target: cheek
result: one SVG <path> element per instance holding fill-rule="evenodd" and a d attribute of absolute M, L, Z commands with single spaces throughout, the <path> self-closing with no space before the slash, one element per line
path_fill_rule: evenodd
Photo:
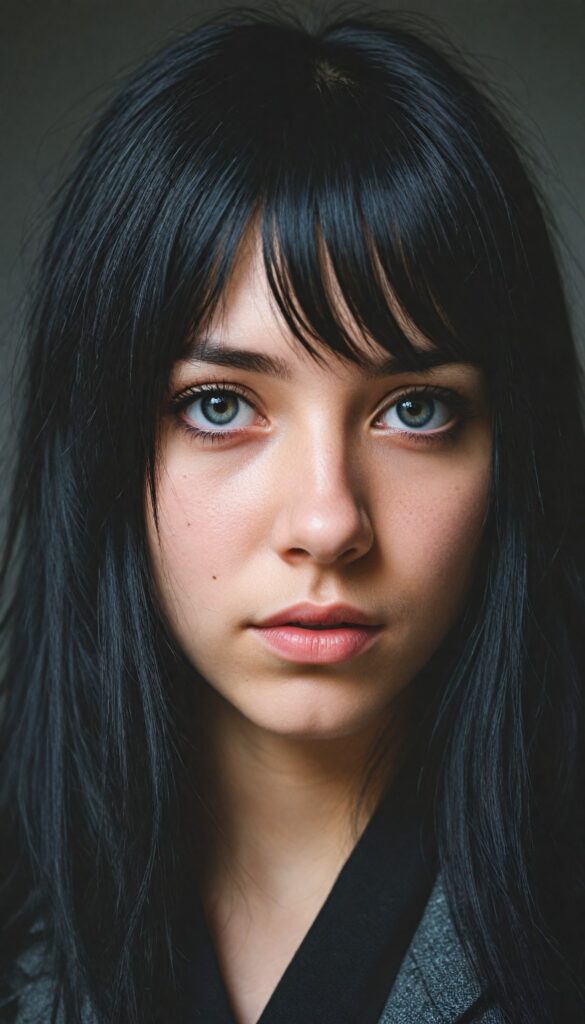
<path fill-rule="evenodd" d="M 479 548 L 488 501 L 490 478 L 490 455 L 487 447 L 481 459 L 476 455 L 473 461 L 426 467 L 424 473 L 410 473 L 405 469 L 399 489 L 385 495 L 386 514 L 380 539 L 384 552 L 384 560 L 390 572 L 402 581 L 402 592 L 423 602 L 444 600 L 451 606 L 465 589 L 470 580 Z"/>
<path fill-rule="evenodd" d="M 241 568 L 257 548 L 259 534 L 266 528 L 259 515 L 258 495 L 243 476 L 234 475 L 226 482 L 192 470 L 192 458 L 178 454 L 168 459 L 157 483 L 159 530 L 157 537 L 150 507 L 148 518 L 149 545 L 159 588 L 167 608 L 171 605 L 175 617 L 181 617 L 181 608 L 188 608 L 191 621 L 197 616 L 197 596 L 205 596 L 204 605 L 212 609 L 226 587 L 228 592 L 235 571 Z"/>

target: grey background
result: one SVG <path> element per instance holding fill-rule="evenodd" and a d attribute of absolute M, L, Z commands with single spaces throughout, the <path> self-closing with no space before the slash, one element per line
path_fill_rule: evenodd
<path fill-rule="evenodd" d="M 231 5 L 193 0 L 2 0 L 0 48 L 0 127 L 2 147 L 0 174 L 0 426 L 4 437 L 10 434 L 10 408 L 18 396 L 11 385 L 14 356 L 18 349 L 27 276 L 46 216 L 46 200 L 74 159 L 76 137 L 94 111 L 140 59 L 178 33 L 190 29 L 201 16 Z M 415 0 L 401 8 L 391 2 L 367 5 L 384 9 L 404 9 L 429 16 L 472 59 L 495 89 L 496 98 L 517 124 L 521 139 L 535 155 L 537 176 L 551 204 L 560 231 L 562 259 L 579 345 L 585 351 L 585 223 L 582 212 L 585 189 L 585 0 Z M 323 9 L 321 4 L 304 5 L 293 0 L 288 6 L 308 12 Z"/>

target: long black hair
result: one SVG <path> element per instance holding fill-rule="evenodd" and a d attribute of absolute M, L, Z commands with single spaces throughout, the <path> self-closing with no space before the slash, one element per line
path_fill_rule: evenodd
<path fill-rule="evenodd" d="M 319 358 L 329 351 L 360 359 L 331 290 L 325 255 L 359 331 L 416 364 L 417 356 L 388 301 L 389 288 L 405 315 L 444 353 L 484 367 L 494 420 L 492 484 L 481 577 L 460 626 L 446 641 L 421 736 L 422 773 L 453 919 L 484 985 L 512 1024 L 577 1023 L 583 1013 L 585 870 L 583 735 L 585 644 L 585 438 L 578 400 L 582 383 L 544 205 L 499 114 L 462 64 L 392 17 L 339 18 L 310 31 L 292 17 L 232 13 L 176 39 L 133 75 L 85 137 L 77 165 L 55 199 L 54 221 L 39 263 L 30 315 L 19 446 L 3 572 L 4 671 L 0 707 L 0 1008 L 8 1021 L 26 984 L 22 957 L 40 944 L 57 1006 L 75 1023 L 87 996 L 99 1020 L 129 1024 L 187 1020 L 178 979 L 182 909 L 194 890 L 205 794 L 198 782 L 193 674 L 160 614 L 145 542 L 145 494 L 155 497 L 156 425 L 172 364 L 220 301 L 240 244 L 252 224 L 259 226 L 271 290 L 297 340 Z"/>

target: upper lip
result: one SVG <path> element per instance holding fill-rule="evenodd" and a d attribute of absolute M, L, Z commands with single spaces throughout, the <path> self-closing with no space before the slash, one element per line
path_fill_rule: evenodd
<path fill-rule="evenodd" d="M 339 603 L 327 605 L 317 605 L 306 602 L 302 602 L 278 612 L 253 625 L 263 628 L 296 623 L 307 626 L 316 625 L 337 625 L 342 624 L 373 626 L 381 625 L 370 616 L 356 608 L 347 604 Z"/>

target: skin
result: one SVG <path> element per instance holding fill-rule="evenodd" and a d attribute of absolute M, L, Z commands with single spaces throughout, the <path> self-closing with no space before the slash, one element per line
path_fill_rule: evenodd
<path fill-rule="evenodd" d="M 491 425 L 481 370 L 464 363 L 373 379 L 353 365 L 332 355 L 319 367 L 291 335 L 270 298 L 257 247 L 250 246 L 241 254 L 219 314 L 207 330 L 216 345 L 285 359 L 289 379 L 190 359 L 174 365 L 168 396 L 202 384 L 225 382 L 246 390 L 236 423 L 242 427 L 213 445 L 188 434 L 182 424 L 213 428 L 193 395 L 189 408 L 165 414 L 161 423 L 158 483 L 159 532 L 148 507 L 148 536 L 152 564 L 164 612 L 180 645 L 201 675 L 201 712 L 205 717 L 213 805 L 220 830 L 210 841 L 211 854 L 204 884 L 204 901 L 222 971 L 237 1019 L 243 1024 L 255 1021 L 316 914 L 375 806 L 380 787 L 372 789 L 357 830 L 348 824 L 365 757 L 382 729 L 393 720 L 399 737 L 408 684 L 436 650 L 461 611 L 476 567 L 490 483 Z M 368 613 L 385 627 L 369 649 L 339 665 L 298 665 L 265 648 L 249 625 L 302 600 L 323 604 L 344 601 Z M 471 414 L 451 443 L 421 444 L 387 407 L 402 391 L 424 384 L 442 385 L 466 397 Z M 439 403 L 439 418 L 451 423 L 459 415 Z M 379 345 L 367 349 L 374 363 L 388 357 Z M 430 344 L 411 330 L 414 343 L 426 349 Z M 392 774 L 390 749 L 385 772 Z"/>

